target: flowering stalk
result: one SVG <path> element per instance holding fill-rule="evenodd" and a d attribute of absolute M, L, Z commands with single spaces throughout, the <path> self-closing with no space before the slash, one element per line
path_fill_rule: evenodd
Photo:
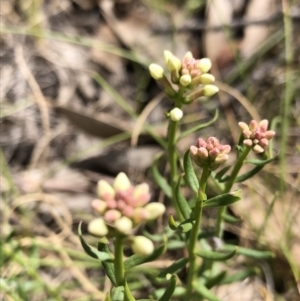
<path fill-rule="evenodd" d="M 195 252 L 197 243 L 197 239 L 199 234 L 201 223 L 203 204 L 206 198 L 205 194 L 206 186 L 207 181 L 210 175 L 211 171 L 206 166 L 203 170 L 200 181 L 200 188 L 198 194 L 198 196 L 195 207 L 195 223 L 191 231 L 189 243 L 188 247 L 189 257 L 189 267 L 187 283 L 186 291 L 185 300 L 190 300 L 193 289 L 193 282 L 195 278 L 196 274 L 196 257 Z"/>
<path fill-rule="evenodd" d="M 124 245 L 123 238 L 121 235 L 117 235 L 115 239 L 115 250 L 114 252 L 115 258 L 114 262 L 115 272 L 116 281 L 118 286 L 123 286 L 125 283 L 125 273 L 123 257 L 123 253 Z"/>

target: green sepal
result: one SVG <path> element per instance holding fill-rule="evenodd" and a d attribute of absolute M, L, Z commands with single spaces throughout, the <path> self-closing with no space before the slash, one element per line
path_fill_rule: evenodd
<path fill-rule="evenodd" d="M 203 250 L 198 250 L 194 253 L 198 256 L 204 259 L 206 259 L 216 261 L 223 261 L 227 260 L 231 258 L 235 255 L 237 251 L 237 246 L 234 250 L 228 253 L 224 253 L 211 251 Z"/>
<path fill-rule="evenodd" d="M 242 281 L 249 277 L 254 276 L 259 274 L 259 269 L 256 267 L 252 268 L 250 268 L 234 274 L 228 275 L 227 275 L 221 280 L 219 284 L 221 285 L 233 283 Z"/>
<path fill-rule="evenodd" d="M 207 288 L 202 284 L 198 282 L 194 286 L 195 291 L 201 296 L 205 298 L 210 301 L 220 301 L 220 299 L 216 296 Z"/>
<path fill-rule="evenodd" d="M 131 256 L 124 261 L 125 270 L 127 271 L 132 268 L 141 264 L 153 261 L 160 257 L 165 252 L 167 244 L 166 243 L 166 238 L 163 242 L 163 244 L 157 248 L 149 255 L 145 256 L 146 255 L 141 255 L 135 254 Z"/>
<path fill-rule="evenodd" d="M 207 127 L 214 123 L 218 118 L 219 117 L 219 113 L 218 109 L 215 110 L 215 114 L 214 116 L 211 120 L 206 123 L 200 124 L 196 126 L 181 133 L 177 140 L 178 141 L 187 136 L 199 130 Z"/>
<path fill-rule="evenodd" d="M 176 202 L 184 218 L 184 219 L 188 219 L 190 216 L 192 211 L 188 204 L 188 203 L 184 196 L 182 195 L 180 187 L 181 185 L 182 175 L 180 175 L 175 189 L 175 196 Z"/>
<path fill-rule="evenodd" d="M 184 156 L 184 162 L 185 179 L 188 185 L 196 195 L 198 194 L 199 186 L 199 182 L 194 170 L 192 163 L 192 161 L 190 155 L 190 150 L 187 150 Z"/>
<path fill-rule="evenodd" d="M 238 247 L 237 251 L 236 252 L 237 255 L 242 255 L 253 258 L 260 259 L 268 259 L 276 257 L 274 253 L 270 251 L 266 251 L 254 250 L 242 247 Z M 233 245 L 226 244 L 224 245 L 223 245 L 222 249 L 226 251 L 233 251 L 236 247 Z"/>
<path fill-rule="evenodd" d="M 108 261 L 109 260 L 113 260 L 113 257 L 111 253 L 105 252 L 100 251 L 95 248 L 91 246 L 87 243 L 86 242 L 83 237 L 82 234 L 81 228 L 82 222 L 80 222 L 78 228 L 78 233 L 80 240 L 82 246 L 85 252 L 91 257 L 97 259 L 102 262 Z"/>
<path fill-rule="evenodd" d="M 184 258 L 186 257 L 179 259 L 163 270 L 155 277 L 161 278 L 165 278 L 167 275 L 168 274 L 174 274 L 183 269 L 188 262 L 188 258 Z"/>
<path fill-rule="evenodd" d="M 224 182 L 228 180 L 229 178 L 230 180 L 230 177 L 226 175 L 225 177 L 225 173 L 233 166 L 228 165 L 230 166 L 226 166 L 219 171 L 214 175 L 214 178 L 220 182 Z"/>
<path fill-rule="evenodd" d="M 178 226 L 178 221 L 177 223 L 171 214 L 170 213 L 168 220 L 168 224 L 171 230 L 176 231 Z"/>
<path fill-rule="evenodd" d="M 159 301 L 169 301 L 173 295 L 174 292 L 176 288 L 177 279 L 176 275 L 172 275 L 170 279 L 169 283 L 164 293 L 158 300 Z"/>
<path fill-rule="evenodd" d="M 110 261 L 105 261 L 103 262 L 102 263 L 102 267 L 104 268 L 105 272 L 105 273 L 110 280 L 113 285 L 116 286 L 117 286 L 117 282 L 115 276 L 115 270 L 114 263 Z M 108 253 L 110 252 L 108 244 L 101 242 L 99 242 L 98 245 L 98 250 L 103 252 Z"/>
<path fill-rule="evenodd" d="M 153 163 L 151 167 L 151 169 L 152 175 L 155 181 L 165 194 L 167 196 L 170 198 L 172 197 L 172 189 L 171 187 L 166 180 L 165 177 L 162 176 L 158 169 L 157 164 L 157 158 Z"/>
<path fill-rule="evenodd" d="M 133 296 L 128 285 L 127 281 L 125 279 L 124 293 L 125 291 L 125 301 L 136 301 L 136 300 Z"/>
<path fill-rule="evenodd" d="M 241 190 L 235 190 L 235 191 L 219 195 L 215 197 L 211 198 L 204 202 L 203 207 L 217 207 L 226 206 L 234 203 L 240 200 L 241 200 Z"/>
<path fill-rule="evenodd" d="M 221 271 L 221 272 L 215 275 L 210 277 L 207 280 L 206 278 L 206 282 L 205 284 L 208 289 L 209 289 L 219 284 L 224 278 L 227 274 L 227 271 Z"/>
<path fill-rule="evenodd" d="M 113 287 L 111 290 L 111 299 L 114 301 L 124 301 L 124 296 L 125 298 L 124 291 L 124 286 L 116 286 L 118 287 Z"/>

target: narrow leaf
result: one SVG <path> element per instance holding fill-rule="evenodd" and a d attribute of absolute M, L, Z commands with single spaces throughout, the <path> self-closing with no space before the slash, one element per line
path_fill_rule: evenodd
<path fill-rule="evenodd" d="M 207 200 L 203 205 L 203 207 L 215 207 L 226 206 L 236 202 L 240 200 L 241 198 L 241 190 L 237 190 L 235 191 L 223 194 L 217 196 Z"/>
<path fill-rule="evenodd" d="M 214 177 L 215 177 L 216 180 L 224 182 L 221 180 L 223 179 L 225 174 L 232 166 L 228 165 L 230 166 L 226 166 L 216 173 Z"/>
<path fill-rule="evenodd" d="M 170 213 L 168 220 L 168 224 L 171 230 L 172 229 L 174 231 L 176 231 L 178 227 L 178 224 L 175 220 L 171 214 Z"/>
<path fill-rule="evenodd" d="M 237 250 L 237 248 L 232 251 L 228 253 L 224 253 L 211 251 L 203 250 L 197 250 L 195 254 L 202 258 L 215 261 L 223 261 L 227 260 L 231 258 L 236 254 Z"/>
<path fill-rule="evenodd" d="M 177 279 L 176 275 L 172 275 L 170 279 L 170 281 L 167 287 L 167 288 L 164 293 L 159 299 L 158 301 L 169 301 L 173 295 L 174 292 L 176 287 Z"/>
<path fill-rule="evenodd" d="M 192 228 L 194 224 L 195 219 L 194 218 L 190 218 L 182 222 L 177 226 L 177 230 L 178 230 L 185 233 L 190 231 Z"/>
<path fill-rule="evenodd" d="M 168 241 L 167 248 L 168 250 L 172 250 L 181 249 L 185 247 L 186 246 L 184 241 L 173 240 L 169 240 L 171 241 Z"/>
<path fill-rule="evenodd" d="M 184 197 L 181 192 L 180 186 L 182 178 L 182 175 L 180 175 L 176 186 L 176 201 L 179 208 L 184 218 L 187 219 L 190 217 L 192 211 L 191 210 L 188 204 L 186 199 Z"/>
<path fill-rule="evenodd" d="M 245 173 L 240 176 L 238 176 L 235 180 L 236 183 L 242 182 L 247 180 L 248 179 L 252 177 L 263 169 L 264 165 L 258 165 L 256 166 L 252 169 L 249 171 Z"/>
<path fill-rule="evenodd" d="M 223 214 L 224 221 L 229 223 L 234 224 L 238 223 L 242 221 L 240 218 L 237 218 L 228 214 Z"/>
<path fill-rule="evenodd" d="M 80 240 L 82 246 L 84 250 L 87 254 L 93 258 L 97 259 L 102 262 L 113 259 L 111 254 L 109 253 L 99 251 L 95 248 L 86 243 L 82 235 L 81 226 L 82 222 L 81 221 L 78 227 L 78 233 Z"/>
<path fill-rule="evenodd" d="M 127 271 L 133 267 L 144 263 L 153 261 L 160 257 L 165 251 L 166 249 L 166 241 L 164 241 L 164 243 L 160 246 L 154 250 L 152 254 L 146 256 L 137 254 L 133 255 L 126 259 L 124 263 L 125 269 Z"/>
<path fill-rule="evenodd" d="M 194 127 L 183 132 L 182 132 L 177 141 L 178 141 L 187 136 L 199 130 L 207 127 L 212 124 L 217 120 L 219 115 L 219 111 L 216 109 L 214 117 L 209 121 L 207 123 L 201 124 L 198 125 Z"/>
<path fill-rule="evenodd" d="M 160 173 L 157 166 L 157 161 L 154 161 L 151 167 L 151 171 L 154 179 L 155 181 L 158 185 L 169 198 L 173 197 L 172 196 L 172 190 L 170 186 L 166 180 Z"/>
<path fill-rule="evenodd" d="M 116 286 L 118 287 L 113 287 L 111 290 L 111 299 L 114 301 L 124 301 L 124 287 L 122 286 Z"/>
<path fill-rule="evenodd" d="M 238 247 L 236 254 L 259 259 L 265 259 L 274 258 L 275 256 L 275 254 L 274 253 L 270 251 L 266 251 L 254 250 L 242 247 Z M 234 247 L 236 246 L 227 244 L 223 246 L 222 249 L 228 251 L 232 251 L 236 248 Z"/>
<path fill-rule="evenodd" d="M 136 301 L 136 300 L 133 296 L 128 285 L 127 281 L 125 281 L 125 288 L 124 286 L 125 290 L 125 301 Z"/>
<path fill-rule="evenodd" d="M 114 263 L 109 261 L 105 261 L 101 263 L 105 271 L 105 273 L 108 277 L 113 285 L 116 286 L 117 286 L 117 282 L 115 276 L 115 272 Z M 109 247 L 107 244 L 98 242 L 98 250 L 101 251 L 108 253 L 110 252 Z"/>
<path fill-rule="evenodd" d="M 188 185 L 193 191 L 196 195 L 198 194 L 199 186 L 199 182 L 196 175 L 193 167 L 192 162 L 190 155 L 190 151 L 188 150 L 187 150 L 184 156 L 184 164 L 185 178 Z"/>
<path fill-rule="evenodd" d="M 207 288 L 203 285 L 199 283 L 198 283 L 194 285 L 194 287 L 197 293 L 201 296 L 205 298 L 210 301 L 220 301 L 220 299 L 216 296 Z"/>
<path fill-rule="evenodd" d="M 167 274 L 174 274 L 178 272 L 185 267 L 185 266 L 188 262 L 188 258 L 180 258 L 180 259 L 176 261 L 168 267 L 166 268 L 157 275 L 157 277 L 162 278 L 166 277 Z"/>
<path fill-rule="evenodd" d="M 227 273 L 227 271 L 221 271 L 221 272 L 211 277 L 206 280 L 206 287 L 209 289 L 217 285 L 223 280 Z"/>
<path fill-rule="evenodd" d="M 249 159 L 244 162 L 249 163 L 255 165 L 263 165 L 263 166 L 276 160 L 277 160 L 277 159 L 279 155 L 277 155 L 272 158 L 264 160 L 254 159 Z"/>
<path fill-rule="evenodd" d="M 258 268 L 251 268 L 244 270 L 231 275 L 227 275 L 221 280 L 219 284 L 221 285 L 224 284 L 228 284 L 245 280 L 246 278 L 258 275 L 259 271 Z"/>

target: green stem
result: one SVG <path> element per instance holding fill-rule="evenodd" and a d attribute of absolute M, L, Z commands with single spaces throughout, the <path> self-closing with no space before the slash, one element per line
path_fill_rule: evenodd
<path fill-rule="evenodd" d="M 115 239 L 115 261 L 114 259 L 115 274 L 118 287 L 119 286 L 124 286 L 125 284 L 125 272 L 123 258 L 123 246 L 124 248 L 123 242 L 123 238 L 119 235 L 117 235 Z"/>
<path fill-rule="evenodd" d="M 234 184 L 236 178 L 244 162 L 248 155 L 251 150 L 251 147 L 245 147 L 243 151 L 238 158 L 238 159 L 231 173 L 229 181 L 227 182 L 225 186 L 224 193 L 228 193 L 231 189 Z M 216 233 L 217 237 L 221 238 L 223 234 L 223 217 L 227 207 L 223 206 L 218 208 L 217 220 L 216 229 Z"/>
<path fill-rule="evenodd" d="M 180 220 L 184 220 L 178 206 L 177 202 L 175 200 L 176 191 L 177 175 L 178 175 L 177 170 L 177 164 L 176 143 L 176 136 L 178 128 L 179 122 L 177 121 L 173 121 L 170 119 L 168 128 L 167 139 L 167 144 L 168 142 L 167 149 L 167 154 L 170 167 L 170 178 L 172 190 L 172 201 L 174 205 L 177 215 Z M 182 106 L 182 93 L 178 92 L 174 107 L 181 108 Z"/>
<path fill-rule="evenodd" d="M 206 198 L 205 192 L 207 180 L 211 172 L 208 168 L 204 168 L 201 176 L 200 183 L 200 188 L 198 194 L 198 199 L 195 206 L 195 223 L 191 231 L 190 238 L 188 246 L 189 258 L 189 267 L 187 285 L 186 291 L 185 300 L 190 300 L 192 295 L 193 287 L 193 282 L 197 271 L 196 268 L 196 257 L 195 253 L 196 249 L 198 235 L 200 230 L 203 206 L 203 202 Z"/>

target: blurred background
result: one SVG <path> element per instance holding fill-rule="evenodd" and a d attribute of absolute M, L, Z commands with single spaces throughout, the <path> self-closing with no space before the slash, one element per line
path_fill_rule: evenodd
<path fill-rule="evenodd" d="M 277 134 L 272 149 L 278 159 L 257 176 L 243 184 L 243 200 L 231 207 L 231 214 L 243 220 L 237 225 L 226 228 L 225 238 L 243 246 L 273 251 L 277 255 L 273 260 L 256 262 L 260 273 L 236 284 L 224 286 L 215 292 L 221 300 L 288 300 L 300 300 L 300 156 L 300 0 L 185 0 L 0 0 L 1 26 L 0 48 L 1 162 L 1 263 L 0 300 L 50 300 L 104 300 L 104 294 L 110 287 L 98 263 L 84 254 L 77 235 L 77 226 L 80 221 L 88 222 L 93 216 L 90 204 L 95 197 L 96 182 L 101 179 L 111 180 L 120 171 L 126 172 L 133 183 L 147 182 L 151 185 L 153 199 L 168 202 L 155 185 L 150 170 L 154 158 L 162 150 L 156 140 L 165 137 L 167 124 L 164 113 L 172 108 L 172 103 L 164 97 L 159 87 L 150 77 L 147 66 L 153 62 L 163 64 L 163 50 L 170 50 L 180 58 L 189 50 L 196 58 L 209 57 L 213 63 L 212 73 L 217 79 L 220 94 L 204 103 L 194 103 L 186 108 L 182 129 L 211 120 L 217 107 L 221 116 L 212 126 L 182 140 L 178 147 L 182 154 L 200 137 L 216 136 L 224 143 L 235 144 L 240 136 L 236 122 L 267 119 Z M 138 296 L 145 298 L 159 285 L 137 271 L 130 281 Z M 171 248 L 158 264 L 162 267 L 179 258 L 181 253 Z M 243 271 L 255 263 L 238 259 L 229 266 L 230 271 Z M 161 219 L 148 230 L 152 233 L 162 232 L 166 221 Z M 213 223 L 214 212 L 208 214 L 205 223 Z M 96 239 L 86 237 L 92 244 Z"/>

